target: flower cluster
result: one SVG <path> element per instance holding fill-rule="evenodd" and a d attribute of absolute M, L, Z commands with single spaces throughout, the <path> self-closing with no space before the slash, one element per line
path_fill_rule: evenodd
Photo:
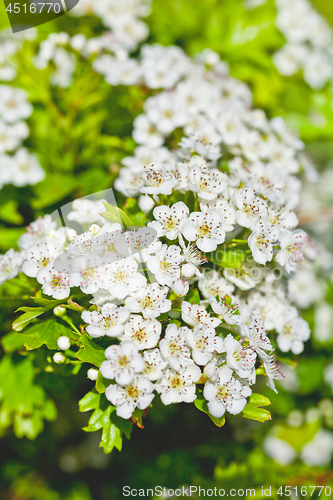
<path fill-rule="evenodd" d="M 59 227 L 50 216 L 38 219 L 19 240 L 19 252 L 10 251 L 0 258 L 0 278 L 2 282 L 22 272 L 38 281 L 44 294 L 61 300 L 69 297 L 73 288 L 83 299 L 88 296 L 92 305 L 81 312 L 86 334 L 97 342 L 110 340 L 99 372 L 107 382 L 106 397 L 116 407 L 117 415 L 128 420 L 136 409 L 147 410 L 157 393 L 164 404 L 195 401 L 198 396 L 204 398 L 211 416 L 217 418 L 242 412 L 258 375 L 264 375 L 270 388 L 275 389 L 275 380 L 282 378 L 274 349 L 299 355 L 310 335 L 309 327 L 295 306 L 302 302 L 295 285 L 300 267 L 311 268 L 307 234 L 299 228 L 295 211 L 299 202 L 301 182 L 298 176 L 308 165 L 301 142 L 288 128 L 281 118 L 268 119 L 261 110 L 253 109 L 251 92 L 245 84 L 229 76 L 227 66 L 212 50 L 204 50 L 194 61 L 179 48 L 144 44 L 137 58 L 128 56 L 134 45 L 123 41 L 117 46 L 113 35 L 118 28 L 112 24 L 118 3 L 109 1 L 100 3 L 82 2 L 80 9 L 91 8 L 113 29 L 112 33 L 88 41 L 81 35 L 71 38 L 62 34 L 54 35 L 43 43 L 35 63 L 41 67 L 62 57 L 56 55 L 59 48 L 68 46 L 87 55 L 95 54 L 93 66 L 110 85 L 142 85 L 148 90 L 142 113 L 134 119 L 133 138 L 138 145 L 133 155 L 125 158 L 114 187 L 125 197 L 138 197 L 138 204 L 146 218 L 146 224 L 138 229 L 124 230 L 119 223 L 105 222 L 102 215 L 106 208 L 102 201 L 76 200 L 67 220 L 88 226 L 81 234 L 69 227 Z M 53 75 L 55 84 L 65 86 L 70 82 L 73 66 L 68 63 L 68 73 L 63 67 Z M 145 3 L 129 1 L 138 16 L 145 15 Z"/>
<path fill-rule="evenodd" d="M 88 59 L 104 52 L 112 52 L 115 56 L 115 66 L 120 67 L 125 76 L 129 72 L 127 84 L 131 84 L 131 74 L 134 70 L 132 61 L 127 62 L 128 53 L 135 50 L 139 44 L 148 37 L 148 26 L 140 19 L 150 13 L 150 0 L 126 0 L 120 4 L 118 0 L 106 0 L 97 2 L 89 0 L 80 0 L 80 2 L 70 13 L 75 16 L 94 15 L 100 17 L 103 23 L 108 29 L 96 37 L 88 38 L 81 32 L 71 37 L 65 32 L 50 34 L 40 45 L 39 50 L 34 60 L 35 68 L 44 69 L 51 64 L 56 68 L 49 78 L 52 85 L 64 88 L 69 87 L 73 80 L 73 75 L 76 68 L 78 54 Z"/>
<path fill-rule="evenodd" d="M 31 184 L 35 184 L 43 179 L 45 175 L 44 169 L 42 169 L 36 156 L 29 153 L 26 148 L 22 147 L 22 142 L 29 136 L 29 129 L 25 121 L 32 113 L 32 105 L 28 102 L 26 92 L 22 89 L 2 84 L 0 87 L 0 189 L 6 184 L 13 184 L 19 187 Z"/>
<path fill-rule="evenodd" d="M 332 29 L 323 17 L 319 15 L 308 0 L 295 0 L 291 2 L 287 0 L 276 0 L 276 4 L 278 11 L 276 24 L 286 38 L 286 43 L 279 51 L 274 54 L 274 63 L 281 74 L 287 76 L 293 75 L 302 69 L 304 80 L 314 89 L 321 89 L 329 81 L 331 81 L 333 74 L 333 66 L 332 62 L 333 50 L 333 36 Z"/>

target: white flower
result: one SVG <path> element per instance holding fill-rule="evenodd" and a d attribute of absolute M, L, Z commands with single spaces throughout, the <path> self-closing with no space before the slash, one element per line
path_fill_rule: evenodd
<path fill-rule="evenodd" d="M 154 381 L 161 379 L 163 376 L 163 370 L 168 366 L 168 362 L 163 360 L 159 348 L 148 350 L 143 351 L 143 356 L 145 363 L 145 367 L 143 371 L 144 376 L 148 378 L 149 380 Z"/>
<path fill-rule="evenodd" d="M 284 376 L 280 370 L 280 368 L 276 363 L 276 357 L 273 355 L 269 356 L 267 356 L 266 359 L 263 359 L 263 365 L 266 373 L 267 379 L 267 384 L 269 388 L 273 390 L 277 393 L 277 389 L 276 391 L 275 386 L 274 380 L 280 380 L 284 378 Z"/>
<path fill-rule="evenodd" d="M 227 295 L 230 296 L 235 289 L 234 285 L 229 282 L 220 275 L 217 271 L 213 270 L 207 270 L 202 273 L 202 277 L 200 277 L 198 285 L 199 289 L 202 293 L 207 299 L 212 295 L 214 297 L 218 296 L 223 297 Z"/>
<path fill-rule="evenodd" d="M 92 294 L 98 291 L 99 288 L 105 288 L 105 271 L 101 257 L 94 255 L 82 255 L 77 257 L 76 257 L 71 261 L 71 265 L 69 273 L 70 285 L 73 286 L 79 286 L 82 292 L 88 294 Z"/>
<path fill-rule="evenodd" d="M 162 326 L 160 322 L 154 319 L 144 319 L 139 315 L 131 315 L 129 319 L 124 326 L 124 333 L 123 340 L 130 340 L 134 342 L 136 346 L 140 349 L 149 349 L 154 348 L 157 344 L 160 338 Z"/>
<path fill-rule="evenodd" d="M 33 108 L 29 102 L 27 98 L 27 93 L 22 89 L 9 86 L 5 85 L 0 85 L 0 115 L 5 122 L 9 123 L 13 123 L 19 120 L 27 118 L 31 115 Z"/>
<path fill-rule="evenodd" d="M 172 306 L 172 302 L 166 298 L 169 291 L 168 287 L 162 287 L 157 284 L 159 283 L 153 283 L 143 287 L 125 299 L 125 305 L 129 308 L 131 312 L 138 313 L 142 313 L 144 318 L 157 318 L 160 314 L 168 312 Z"/>
<path fill-rule="evenodd" d="M 182 318 L 184 322 L 191 326 L 206 325 L 214 328 L 218 326 L 221 322 L 218 318 L 212 317 L 210 315 L 206 310 L 205 306 L 197 304 L 192 304 L 186 301 L 183 301 L 181 307 L 182 314 Z"/>
<path fill-rule="evenodd" d="M 201 378 L 201 370 L 195 364 L 191 364 L 179 370 L 169 369 L 164 372 L 163 377 L 160 381 L 156 383 L 156 389 L 160 396 L 163 404 L 166 405 L 183 402 L 190 403 L 196 399 L 196 390 L 195 383 Z"/>
<path fill-rule="evenodd" d="M 177 99 L 173 96 L 165 92 L 156 95 L 147 99 L 144 106 L 149 121 L 155 125 L 158 131 L 165 135 L 169 135 L 176 128 L 185 125 L 187 121 L 187 112 L 185 106 Z"/>
<path fill-rule="evenodd" d="M 249 344 L 253 351 L 257 353 L 260 358 L 264 360 L 268 359 L 268 355 L 266 351 L 270 352 L 275 351 L 268 337 L 263 325 L 263 322 L 254 317 L 251 320 L 248 326 L 244 326 L 246 333 L 243 334 L 248 338 Z"/>
<path fill-rule="evenodd" d="M 160 194 L 167 195 L 171 195 L 172 191 L 175 186 L 175 181 L 170 179 L 170 175 L 167 171 L 163 166 L 155 168 L 153 164 L 151 167 L 146 169 L 143 175 L 145 186 L 140 188 L 140 192 L 146 194 L 156 195 Z"/>
<path fill-rule="evenodd" d="M 96 223 L 103 224 L 105 223 L 105 219 L 101 217 L 101 213 L 105 212 L 106 210 L 103 204 L 103 200 L 94 200 L 83 198 L 81 199 L 73 200 L 72 206 L 73 210 L 67 215 L 68 220 L 77 222 L 81 224 L 90 223 L 88 224 Z"/>
<path fill-rule="evenodd" d="M 142 372 L 145 366 L 144 360 L 138 350 L 137 346 L 132 341 L 124 341 L 117 345 L 111 345 L 106 349 L 105 354 L 107 360 L 102 362 L 100 370 L 104 378 L 115 379 L 116 383 L 122 385 L 129 385 L 133 380 L 134 374 Z"/>
<path fill-rule="evenodd" d="M 0 256 L 0 285 L 2 285 L 5 281 L 16 277 L 20 270 L 23 260 L 22 254 L 19 252 L 15 252 L 12 248 L 5 254 Z"/>
<path fill-rule="evenodd" d="M 263 265 L 272 260 L 273 256 L 273 245 L 276 241 L 278 236 L 277 232 L 266 227 L 266 224 L 259 222 L 251 234 L 248 239 L 248 244 L 252 252 L 253 257 L 256 262 Z"/>
<path fill-rule="evenodd" d="M 207 260 L 198 250 L 195 245 L 190 243 L 186 246 L 183 238 L 181 234 L 179 236 L 179 243 L 183 251 L 184 259 L 186 263 L 182 265 L 182 273 L 184 277 L 189 278 L 195 275 L 200 276 L 202 275 L 197 267 L 207 262 Z"/>
<path fill-rule="evenodd" d="M 163 245 L 161 250 L 157 252 L 155 256 L 150 256 L 147 260 L 147 264 L 148 268 L 160 285 L 166 285 L 170 287 L 172 286 L 173 282 L 178 280 L 180 276 L 180 264 L 182 263 L 183 259 L 182 255 L 180 254 L 181 248 L 175 245 L 167 246 L 168 245 Z"/>
<path fill-rule="evenodd" d="M 293 307 L 287 307 L 284 312 L 283 315 L 276 319 L 276 329 L 279 335 L 278 334 L 277 340 L 278 346 L 282 352 L 286 352 L 290 350 L 295 354 L 300 354 L 304 348 L 303 342 L 307 341 L 310 336 L 310 331 L 308 323 L 304 319 L 299 317 L 297 310 Z"/>
<path fill-rule="evenodd" d="M 206 365 L 212 358 L 214 352 L 221 353 L 223 350 L 223 339 L 217 336 L 216 337 L 214 328 L 205 324 L 204 325 L 200 324 L 193 329 L 195 330 L 189 330 L 186 334 L 186 339 L 188 344 L 192 350 L 192 357 L 196 364 L 201 365 Z"/>
<path fill-rule="evenodd" d="M 36 277 L 39 270 L 40 269 L 47 266 L 50 263 L 62 252 L 59 246 L 51 241 L 42 241 L 33 245 L 26 250 L 25 251 L 25 260 L 22 267 L 22 271 L 29 277 Z"/>
<path fill-rule="evenodd" d="M 232 201 L 237 209 L 236 216 L 236 220 L 239 225 L 252 229 L 253 229 L 259 217 L 261 217 L 266 213 L 267 207 L 266 203 L 261 199 L 257 197 L 254 190 L 249 188 L 244 188 L 241 190 L 236 190 L 232 197 Z"/>
<path fill-rule="evenodd" d="M 133 137 L 136 142 L 152 148 L 157 148 L 161 146 L 164 142 L 164 138 L 162 134 L 158 130 L 156 126 L 149 121 L 146 115 L 142 114 L 135 118 L 133 124 L 134 128 L 133 133 Z"/>
<path fill-rule="evenodd" d="M 236 371 L 240 378 L 247 378 L 251 376 L 256 360 L 256 353 L 250 348 L 243 347 L 241 343 L 234 339 L 230 333 L 224 340 L 224 349 L 227 355 L 226 356 L 227 365 L 232 369 Z"/>
<path fill-rule="evenodd" d="M 225 232 L 222 228 L 223 218 L 222 214 L 216 210 L 211 210 L 206 212 L 195 212 L 191 213 L 189 220 L 182 229 L 182 233 L 188 241 L 195 241 L 199 249 L 205 252 L 215 251 L 218 245 L 224 242 L 225 238 Z"/>
<path fill-rule="evenodd" d="M 41 181 L 45 178 L 45 172 L 40 165 L 36 155 L 30 154 L 26 148 L 21 148 L 10 158 L 11 174 L 11 181 L 14 185 L 19 187 L 27 185 L 32 185 L 36 184 Z"/>
<path fill-rule="evenodd" d="M 70 289 L 69 276 L 67 272 L 62 272 L 55 269 L 52 264 L 48 264 L 47 266 L 39 269 L 36 277 L 37 281 L 42 285 L 42 289 L 44 294 L 49 295 L 58 300 L 66 298 L 70 295 Z"/>
<path fill-rule="evenodd" d="M 137 272 L 138 267 L 137 263 L 131 256 L 120 261 L 108 264 L 106 270 L 106 275 L 107 283 L 106 288 L 118 299 L 123 299 L 128 295 L 136 291 L 141 287 L 146 285 L 146 279 L 143 274 Z"/>
<path fill-rule="evenodd" d="M 180 327 L 179 330 L 175 324 L 169 324 L 166 329 L 164 338 L 160 342 L 160 350 L 163 360 L 168 360 L 169 366 L 175 370 L 179 370 L 180 368 L 185 366 L 191 363 L 190 352 L 186 342 L 186 335 L 189 330 L 187 327 Z"/>
<path fill-rule="evenodd" d="M 123 237 L 120 241 L 120 238 L 116 243 L 116 247 L 118 251 L 124 255 L 130 255 L 135 258 L 139 262 L 146 262 L 150 254 L 157 252 L 162 247 L 162 243 L 156 239 L 157 234 L 155 229 L 147 227 L 143 227 L 136 230 L 131 231 L 127 231 L 122 235 Z"/>
<path fill-rule="evenodd" d="M 154 228 L 157 232 L 158 237 L 165 236 L 171 240 L 176 239 L 180 235 L 182 228 L 186 222 L 188 218 L 189 214 L 189 210 L 187 206 L 182 202 L 178 202 L 170 207 L 164 205 L 154 208 L 153 214 L 156 220 L 148 224 L 148 226 Z"/>
<path fill-rule="evenodd" d="M 303 259 L 303 248 L 307 235 L 303 230 L 299 229 L 292 232 L 287 230 L 282 233 L 280 240 L 280 244 L 281 250 L 277 254 L 275 258 L 280 265 L 285 267 L 288 274 L 296 270 L 297 262 Z"/>
<path fill-rule="evenodd" d="M 105 303 L 100 312 L 96 311 L 83 311 L 81 315 L 82 319 L 88 324 L 87 333 L 94 338 L 106 335 L 112 337 L 116 337 L 121 338 L 124 331 L 124 324 L 128 319 L 130 315 L 130 311 L 125 307 L 118 307 L 112 303 Z"/>
<path fill-rule="evenodd" d="M 107 387 L 105 393 L 106 398 L 116 407 L 116 415 L 125 419 L 129 419 L 132 415 L 136 407 L 142 410 L 146 409 L 151 403 L 155 396 L 153 393 L 154 388 L 154 384 L 145 377 L 141 376 L 134 376 L 131 382 L 122 387 L 116 384 L 112 384 Z"/>
<path fill-rule="evenodd" d="M 218 195 L 226 189 L 228 185 L 227 178 L 222 172 L 217 169 L 208 169 L 204 167 L 200 167 L 199 165 L 195 165 L 190 169 L 189 176 L 189 189 L 195 193 L 197 193 L 199 197 L 205 200 L 212 200 L 216 199 Z"/>
<path fill-rule="evenodd" d="M 217 378 L 215 383 L 209 382 L 205 383 L 203 394 L 208 403 L 208 408 L 211 415 L 217 418 L 221 418 L 226 411 L 234 415 L 240 413 L 244 408 L 246 404 L 246 397 L 250 395 L 252 391 L 249 387 L 240 385 L 242 384 L 232 376 L 232 371 L 226 364 L 217 370 Z"/>
<path fill-rule="evenodd" d="M 52 233 L 56 228 L 57 222 L 53 221 L 50 215 L 45 215 L 44 217 L 40 217 L 35 221 L 30 224 L 27 228 L 27 232 L 20 236 L 18 240 L 18 246 L 22 249 L 26 249 L 33 245 L 41 240 L 45 239 L 48 234 Z"/>
<path fill-rule="evenodd" d="M 219 303 L 216 298 L 212 294 L 209 298 L 209 302 L 214 312 L 220 316 L 222 316 L 226 323 L 233 325 L 238 325 L 242 323 L 242 318 L 238 311 L 238 306 L 233 304 L 233 297 L 225 296 L 227 297 L 222 297 Z"/>

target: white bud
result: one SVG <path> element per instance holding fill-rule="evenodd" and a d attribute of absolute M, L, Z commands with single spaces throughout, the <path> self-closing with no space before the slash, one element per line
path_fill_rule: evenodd
<path fill-rule="evenodd" d="M 53 313 L 57 316 L 61 316 L 65 314 L 66 312 L 66 308 L 65 308 L 61 306 L 57 306 L 53 309 Z"/>
<path fill-rule="evenodd" d="M 97 378 L 98 374 L 98 370 L 94 369 L 95 368 L 90 368 L 87 372 L 87 376 L 90 380 L 95 381 Z"/>
<path fill-rule="evenodd" d="M 58 352 L 56 353 L 55 353 L 53 357 L 53 361 L 58 364 L 60 364 L 64 362 L 65 361 L 65 357 L 62 353 Z"/>
<path fill-rule="evenodd" d="M 66 336 L 63 336 L 59 337 L 57 342 L 58 348 L 62 350 L 66 350 L 70 348 L 70 341 L 68 337 Z"/>
<path fill-rule="evenodd" d="M 145 213 L 147 213 L 154 207 L 155 203 L 153 199 L 148 195 L 142 195 L 139 197 L 138 204 L 141 210 Z"/>
<path fill-rule="evenodd" d="M 196 272 L 196 267 L 191 263 L 187 263 L 185 264 L 184 264 L 181 271 L 183 276 L 187 278 L 191 278 Z"/>
<path fill-rule="evenodd" d="M 172 288 L 175 293 L 179 296 L 183 296 L 186 295 L 189 289 L 189 285 L 187 281 L 179 279 L 174 283 Z"/>

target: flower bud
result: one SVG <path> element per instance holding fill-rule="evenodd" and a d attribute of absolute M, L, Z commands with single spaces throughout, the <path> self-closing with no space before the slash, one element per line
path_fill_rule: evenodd
<path fill-rule="evenodd" d="M 154 207 L 155 203 L 153 199 L 148 195 L 141 195 L 139 198 L 138 204 L 141 210 L 145 213 L 147 213 Z"/>
<path fill-rule="evenodd" d="M 186 295 L 189 289 L 189 285 L 187 281 L 180 279 L 174 283 L 172 288 L 175 293 L 179 296 L 183 296 Z"/>
<path fill-rule="evenodd" d="M 181 271 L 183 276 L 187 278 L 191 278 L 196 272 L 196 267 L 191 263 L 187 263 L 185 264 L 184 264 Z"/>
<path fill-rule="evenodd" d="M 66 336 L 62 336 L 58 338 L 57 344 L 59 349 L 62 350 L 66 350 L 70 348 L 70 341 L 68 337 Z"/>
<path fill-rule="evenodd" d="M 57 364 L 60 364 L 64 362 L 65 361 L 65 357 L 62 353 L 58 352 L 56 353 L 55 353 L 53 357 L 53 361 Z"/>
<path fill-rule="evenodd" d="M 53 309 L 53 313 L 57 316 L 61 316 L 65 314 L 66 312 L 66 308 L 65 308 L 61 306 L 57 306 Z"/>
<path fill-rule="evenodd" d="M 97 378 L 98 374 L 98 370 L 94 369 L 95 368 L 90 368 L 87 372 L 87 376 L 90 380 L 95 381 Z"/>

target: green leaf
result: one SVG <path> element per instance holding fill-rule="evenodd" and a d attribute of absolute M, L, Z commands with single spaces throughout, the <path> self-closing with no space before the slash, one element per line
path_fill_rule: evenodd
<path fill-rule="evenodd" d="M 114 421 L 111 417 L 116 408 L 110 404 L 94 389 L 85 395 L 79 402 L 79 409 L 83 412 L 94 409 L 94 411 L 90 418 L 87 426 L 82 429 L 88 432 L 93 432 L 102 429 L 102 435 L 100 445 L 104 450 L 104 453 L 110 453 L 114 447 L 121 451 L 122 447 L 122 433 L 125 433 L 126 437 L 130 437 L 129 425 L 133 426 L 130 422 L 118 426 L 120 420 L 118 416 Z"/>
<path fill-rule="evenodd" d="M 257 406 L 266 406 L 271 405 L 271 401 L 266 397 L 260 394 L 254 393 L 252 393 L 248 402 Z"/>
<path fill-rule="evenodd" d="M 3 348 L 6 353 L 10 353 L 18 350 L 24 347 L 24 344 L 27 339 L 28 338 L 23 335 L 25 334 L 18 334 L 14 332 L 11 332 L 2 337 L 1 342 Z"/>
<path fill-rule="evenodd" d="M 13 330 L 17 331 L 18 332 L 24 329 L 31 321 L 39 316 L 45 312 L 47 310 L 43 307 L 22 307 L 16 310 L 18 311 L 22 311 L 26 312 L 14 321 L 12 326 Z"/>
<path fill-rule="evenodd" d="M 71 341 L 76 341 L 76 334 L 73 332 L 66 326 L 58 322 L 57 320 L 52 318 L 38 323 L 32 326 L 27 330 L 23 334 L 25 340 L 24 345 L 27 350 L 37 349 L 43 345 L 45 345 L 51 350 L 58 349 L 57 341 L 60 336 L 65 336 L 69 337 Z"/>
<path fill-rule="evenodd" d="M 199 292 L 197 288 L 192 288 L 191 287 L 190 292 L 187 296 L 187 300 L 192 304 L 200 304 L 200 297 Z"/>
<path fill-rule="evenodd" d="M 79 402 L 79 409 L 81 412 L 85 412 L 94 409 L 98 408 L 99 406 L 101 396 L 100 396 L 94 388 L 93 390 L 87 393 Z"/>
<path fill-rule="evenodd" d="M 106 379 L 103 378 L 103 376 L 99 370 L 97 377 L 95 387 L 98 393 L 101 394 L 105 392 L 106 388 L 105 382 L 106 383 L 107 383 Z"/>
<path fill-rule="evenodd" d="M 30 439 L 35 439 L 39 433 L 43 430 L 44 424 L 44 419 L 49 420 L 55 420 L 57 413 L 56 408 L 52 400 L 48 399 L 43 388 L 34 383 L 35 373 L 35 369 L 33 365 L 33 355 L 25 358 L 18 363 L 14 364 L 10 356 L 5 355 L 0 363 L 0 433 L 12 423 L 16 437 L 20 438 L 25 436 Z"/>
<path fill-rule="evenodd" d="M 258 421 L 263 423 L 271 419 L 271 415 L 269 411 L 264 409 L 260 408 L 260 406 L 267 406 L 271 404 L 269 399 L 259 394 L 253 393 L 250 398 L 249 401 L 245 407 L 242 412 L 242 416 L 249 419 Z"/>
<path fill-rule="evenodd" d="M 225 424 L 225 416 L 219 417 L 221 418 L 214 417 L 209 413 L 208 406 L 206 399 L 203 397 L 203 393 L 201 389 L 197 389 L 197 397 L 194 401 L 194 405 L 201 411 L 207 414 L 212 421 L 216 426 L 221 427 Z"/>
<path fill-rule="evenodd" d="M 77 185 L 77 181 L 75 176 L 72 177 L 67 175 L 66 178 L 66 182 L 64 182 L 64 178 L 63 174 L 48 174 L 45 179 L 34 186 L 33 188 L 36 197 L 32 200 L 32 205 L 34 209 L 39 210 L 43 208 L 51 206 L 60 201 L 68 195 L 73 192 Z"/>
<path fill-rule="evenodd" d="M 133 222 L 125 212 L 121 209 L 106 202 L 103 202 L 106 212 L 105 212 L 101 214 L 104 218 L 113 223 L 118 223 L 122 224 L 126 227 L 134 227 L 135 225 Z"/>
<path fill-rule="evenodd" d="M 76 357 L 81 361 L 90 363 L 94 365 L 99 368 L 101 364 L 105 359 L 104 349 L 91 340 L 87 335 L 83 335 L 80 339 L 80 343 L 82 344 L 82 348 L 76 353 Z"/>
<path fill-rule="evenodd" d="M 18 332 L 24 329 L 31 321 L 39 316 L 45 312 L 49 311 L 57 305 L 62 303 L 62 300 L 50 300 L 38 297 L 30 297 L 37 303 L 43 307 L 21 307 L 15 312 L 20 311 L 26 312 L 15 320 L 12 326 L 13 329 Z"/>

